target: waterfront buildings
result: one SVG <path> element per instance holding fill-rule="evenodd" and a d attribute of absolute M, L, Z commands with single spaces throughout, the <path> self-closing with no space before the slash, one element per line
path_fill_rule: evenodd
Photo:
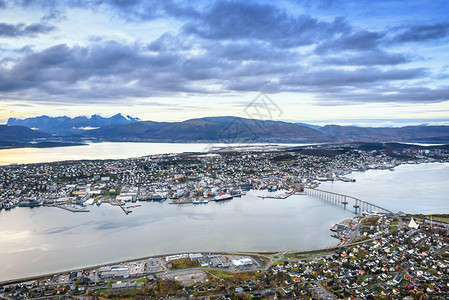
<path fill-rule="evenodd" d="M 131 159 L 117 160 L 76 161 L 4 166 L 0 166 L 0 208 L 10 209 L 21 203 L 23 207 L 28 203 L 37 204 L 77 203 L 82 205 L 90 198 L 105 202 L 114 202 L 144 200 L 160 201 L 168 198 L 177 199 L 178 203 L 191 202 L 197 199 L 212 199 L 223 194 L 238 195 L 245 189 L 296 190 L 304 186 L 315 187 L 323 180 L 336 180 L 351 181 L 349 172 L 371 168 L 392 169 L 396 164 L 426 162 L 438 160 L 443 161 L 449 157 L 448 151 L 444 147 L 430 150 L 416 150 L 413 145 L 387 151 L 366 149 L 367 146 L 347 145 L 310 146 L 304 149 L 285 149 L 281 148 L 276 151 L 247 151 L 221 152 L 207 155 L 194 153 L 157 155 Z"/>

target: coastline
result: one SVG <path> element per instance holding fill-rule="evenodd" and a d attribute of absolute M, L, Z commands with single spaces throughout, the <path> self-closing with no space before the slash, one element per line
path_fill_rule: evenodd
<path fill-rule="evenodd" d="M 130 258 L 125 260 L 127 261 L 131 260 L 132 261 L 137 260 L 134 258 Z M 160 253 L 159 255 L 153 256 L 148 256 L 151 257 L 157 257 L 161 256 Z M 404 164 L 399 164 L 401 165 L 405 165 L 408 163 L 402 163 Z M 338 247 L 338 243 L 336 246 L 332 246 L 334 247 Z M 423 163 L 425 162 L 420 162 L 420 164 Z M 351 172 L 347 174 L 353 173 L 354 172 Z M 216 253 L 218 252 L 214 252 L 212 253 Z M 123 260 L 119 260 L 117 261 L 121 261 Z M 38 275 L 39 277 L 42 275 Z M 53 274 L 55 273 L 50 273 Z"/>
<path fill-rule="evenodd" d="M 31 142 L 27 142 L 7 141 L 0 141 L 0 150 L 20 149 L 33 148 L 52 148 L 67 147 L 84 146 L 89 144 L 83 143 L 61 142 L 48 141 L 36 142 L 35 143 Z"/>
<path fill-rule="evenodd" d="M 294 256 L 299 254 L 306 257 L 311 258 L 317 255 L 320 255 L 356 245 L 366 243 L 374 239 L 370 238 L 357 241 L 353 240 L 348 242 L 342 240 L 336 245 L 323 248 L 308 250 L 281 250 L 265 252 L 267 251 L 203 251 L 199 252 L 195 251 L 191 252 L 179 252 L 145 256 L 133 258 L 128 258 L 104 263 L 84 266 L 36 275 L 5 280 L 0 281 L 0 286 L 4 286 L 19 283 L 24 283 L 53 277 L 53 276 L 86 270 L 92 270 L 114 265 L 119 265 L 153 259 L 163 259 L 164 257 L 186 255 L 186 253 L 190 253 L 194 254 L 199 253 L 203 253 L 209 255 L 240 256 L 258 256 L 283 257 L 285 258 Z M 263 269 L 265 269 L 276 262 L 270 260 Z M 400 222 L 399 226 L 402 227 L 403 223 L 399 216 L 395 216 L 395 218 L 399 218 Z M 449 215 L 445 215 L 448 219 L 449 223 Z M 409 215 L 412 217 L 416 215 Z"/>

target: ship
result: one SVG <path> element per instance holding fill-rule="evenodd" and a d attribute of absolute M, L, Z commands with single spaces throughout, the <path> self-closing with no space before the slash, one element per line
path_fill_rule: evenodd
<path fill-rule="evenodd" d="M 206 199 L 195 199 L 197 200 L 193 200 L 192 203 L 195 204 L 207 204 L 209 201 Z"/>
<path fill-rule="evenodd" d="M 222 194 L 224 195 L 219 195 L 214 198 L 214 201 L 218 201 L 229 200 L 233 198 L 234 197 L 228 194 Z"/>
<path fill-rule="evenodd" d="M 137 205 L 126 206 L 127 209 L 139 207 L 142 205 L 139 204 L 135 204 Z"/>
<path fill-rule="evenodd" d="M 234 197 L 240 197 L 247 194 L 245 193 L 247 192 L 244 192 L 240 190 L 234 190 L 234 192 L 233 190 L 231 194 L 233 198 Z"/>
<path fill-rule="evenodd" d="M 21 207 L 37 207 L 41 205 L 42 204 L 38 201 L 34 200 L 29 200 L 31 201 L 23 201 L 19 202 L 18 206 Z"/>
<path fill-rule="evenodd" d="M 338 226 L 335 224 L 333 224 L 330 228 L 331 231 L 333 231 L 337 232 L 338 230 Z"/>

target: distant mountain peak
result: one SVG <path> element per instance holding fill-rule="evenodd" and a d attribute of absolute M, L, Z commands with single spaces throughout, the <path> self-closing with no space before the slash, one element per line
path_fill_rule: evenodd
<path fill-rule="evenodd" d="M 95 114 L 89 117 L 87 116 L 78 116 L 73 118 L 66 116 L 51 117 L 44 115 L 36 117 L 22 119 L 12 118 L 8 119 L 7 125 L 14 126 L 22 126 L 30 128 L 39 128 L 39 130 L 50 133 L 60 135 L 69 135 L 78 134 L 82 131 L 89 129 L 115 125 L 123 125 L 141 121 L 139 119 L 128 115 L 124 116 L 122 113 L 118 113 L 111 117 L 103 117 L 99 114 Z"/>

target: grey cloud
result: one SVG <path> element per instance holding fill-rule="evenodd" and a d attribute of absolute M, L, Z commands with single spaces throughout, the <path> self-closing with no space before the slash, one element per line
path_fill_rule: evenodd
<path fill-rule="evenodd" d="M 185 59 L 180 55 L 158 53 L 154 54 L 145 52 L 143 47 L 136 45 L 124 45 L 110 41 L 85 47 L 69 47 L 65 45 L 59 45 L 37 52 L 26 55 L 10 69 L 0 68 L 0 91 L 9 92 L 16 92 L 31 89 L 54 95 L 70 95 L 75 98 L 86 97 L 107 99 L 121 96 L 125 97 L 129 96 L 142 97 L 181 92 L 197 92 L 196 88 L 188 87 L 188 80 L 196 80 L 189 75 L 189 70 L 199 68 L 202 63 L 203 78 L 208 78 L 211 73 L 207 68 L 212 68 L 211 61 L 197 61 Z M 189 63 L 194 64 L 190 69 Z"/>
<path fill-rule="evenodd" d="M 432 103 L 449 101 L 449 87 L 436 88 L 416 87 L 398 88 L 392 87 L 390 88 L 373 88 L 369 91 L 361 93 L 354 93 L 344 90 L 332 94 L 332 97 L 323 98 L 322 95 L 320 98 L 325 101 L 318 103 L 324 105 L 344 105 L 358 103 L 370 103 L 368 102 L 377 103 L 387 102 L 392 103 Z"/>
<path fill-rule="evenodd" d="M 80 0 L 75 2 L 81 2 L 78 4 L 81 8 L 86 5 L 96 6 L 100 4 L 107 6 L 113 9 L 124 18 L 130 20 L 147 20 L 161 17 L 162 16 L 173 16 L 178 18 L 182 18 L 186 17 L 189 18 L 198 16 L 196 9 L 189 4 L 195 2 L 193 1 L 180 2 L 173 0 L 166 0 L 162 1 L 158 0 L 131 0 L 127 1 L 123 0 Z"/>
<path fill-rule="evenodd" d="M 6 23 L 0 23 L 0 37 L 18 37 L 25 36 L 34 37 L 40 34 L 45 34 L 53 31 L 56 27 L 45 24 L 35 23 L 27 26 L 21 23 L 15 25 Z"/>
<path fill-rule="evenodd" d="M 64 12 L 60 10 L 53 8 L 47 14 L 41 18 L 41 21 L 46 22 L 54 20 L 61 20 L 66 19 L 66 16 Z"/>
<path fill-rule="evenodd" d="M 354 66 L 364 66 L 387 65 L 396 65 L 409 62 L 412 60 L 409 56 L 399 53 L 390 53 L 383 50 L 376 49 L 371 51 L 363 53 L 351 54 L 345 53 L 344 55 L 336 56 L 327 56 L 323 58 L 322 62 L 325 64 L 341 65 Z"/>
<path fill-rule="evenodd" d="M 28 45 L 24 46 L 20 48 L 18 48 L 14 50 L 15 52 L 29 54 L 33 52 L 33 46 L 31 45 Z"/>
<path fill-rule="evenodd" d="M 174 0 L 166 0 L 162 1 L 158 0 L 9 0 L 5 6 L 36 7 L 49 10 L 49 13 L 43 18 L 46 20 L 64 18 L 63 11 L 67 8 L 79 8 L 97 10 L 99 6 L 107 7 L 113 10 L 119 15 L 125 19 L 134 21 L 149 20 L 169 15 L 177 17 L 192 17 L 197 14 L 195 9 L 190 6 L 189 2 L 184 3 Z"/>
<path fill-rule="evenodd" d="M 159 52 L 176 52 L 191 49 L 192 47 L 188 40 L 184 37 L 177 36 L 170 33 L 165 33 L 157 39 L 149 44 L 147 49 L 152 51 Z"/>
<path fill-rule="evenodd" d="M 231 42 L 233 41 L 226 43 L 212 43 L 208 48 L 214 56 L 234 61 L 261 61 L 268 62 L 293 61 L 297 62 L 301 60 L 300 56 L 296 52 L 285 49 L 272 48 L 268 43 L 256 41 L 245 41 Z"/>
<path fill-rule="evenodd" d="M 278 83 L 266 79 L 260 78 L 246 78 L 242 80 L 233 80 L 229 83 L 224 86 L 227 89 L 234 91 L 243 91 L 247 92 L 258 91 L 262 91 L 268 93 L 277 93 L 283 90 Z"/>
<path fill-rule="evenodd" d="M 307 72 L 303 72 L 290 77 L 283 81 L 284 84 L 298 86 L 324 86 L 328 85 L 333 86 L 349 86 L 356 87 L 361 83 L 373 83 L 381 81 L 389 81 L 415 79 L 421 77 L 425 74 L 426 70 L 422 68 L 404 69 L 393 69 L 385 71 L 375 68 L 359 68 L 355 70 L 327 69 L 317 71 Z"/>
<path fill-rule="evenodd" d="M 176 95 L 180 93 L 215 93 L 225 94 L 233 91 L 300 92 L 315 93 L 317 98 L 324 96 L 339 99 L 346 97 L 351 101 L 357 101 L 351 93 L 373 95 L 382 87 L 398 80 L 407 87 L 407 80 L 413 80 L 428 75 L 426 69 L 377 68 L 359 67 L 349 70 L 321 65 L 303 65 L 302 57 L 294 50 L 282 48 L 273 48 L 268 41 L 212 41 L 191 37 L 187 44 L 180 36 L 165 34 L 149 45 L 139 44 L 123 44 L 113 41 L 98 40 L 85 47 L 76 46 L 58 45 L 36 52 L 24 52 L 22 57 L 10 61 L 8 67 L 0 65 L 0 96 L 7 95 L 10 99 L 16 97 L 23 100 L 24 96 L 33 101 L 66 101 L 82 103 L 104 103 L 108 101 L 125 101 L 119 99 L 141 98 Z M 367 101 L 402 101 L 407 97 L 388 98 L 379 96 L 379 100 L 367 96 Z M 369 64 L 364 60 L 365 65 L 380 64 L 374 60 Z M 425 100 L 426 89 L 419 94 Z M 390 53 L 382 52 L 385 57 L 389 58 Z M 426 90 L 429 94 L 436 94 L 432 90 Z M 195 54 L 190 53 L 190 49 L 195 49 Z M 221 90 L 217 91 L 216 86 L 221 86 Z M 215 86 L 211 92 L 210 85 Z"/>
<path fill-rule="evenodd" d="M 315 50 L 318 54 L 322 54 L 330 52 L 351 50 L 360 51 L 366 51 L 373 50 L 377 49 L 379 45 L 381 40 L 386 34 L 363 30 L 346 34 L 343 34 L 337 38 L 327 40 L 318 45 Z"/>
<path fill-rule="evenodd" d="M 395 36 L 392 40 L 399 43 L 406 42 L 417 42 L 433 40 L 441 39 L 449 36 L 449 22 L 445 22 L 443 23 L 439 23 L 431 25 L 424 25 L 412 26 L 408 28 L 403 32 Z"/>
<path fill-rule="evenodd" d="M 219 40 L 241 40 L 250 39 L 270 42 L 274 46 L 284 48 L 312 44 L 319 40 L 331 37 L 336 34 L 347 32 L 351 27 L 341 18 L 337 18 L 332 22 L 320 21 L 314 18 L 304 15 L 297 17 L 290 16 L 285 11 L 270 5 L 239 2 L 218 1 L 209 9 L 202 13 L 201 17 L 191 20 L 185 25 L 183 29 L 185 33 L 196 35 L 206 39 Z"/>

